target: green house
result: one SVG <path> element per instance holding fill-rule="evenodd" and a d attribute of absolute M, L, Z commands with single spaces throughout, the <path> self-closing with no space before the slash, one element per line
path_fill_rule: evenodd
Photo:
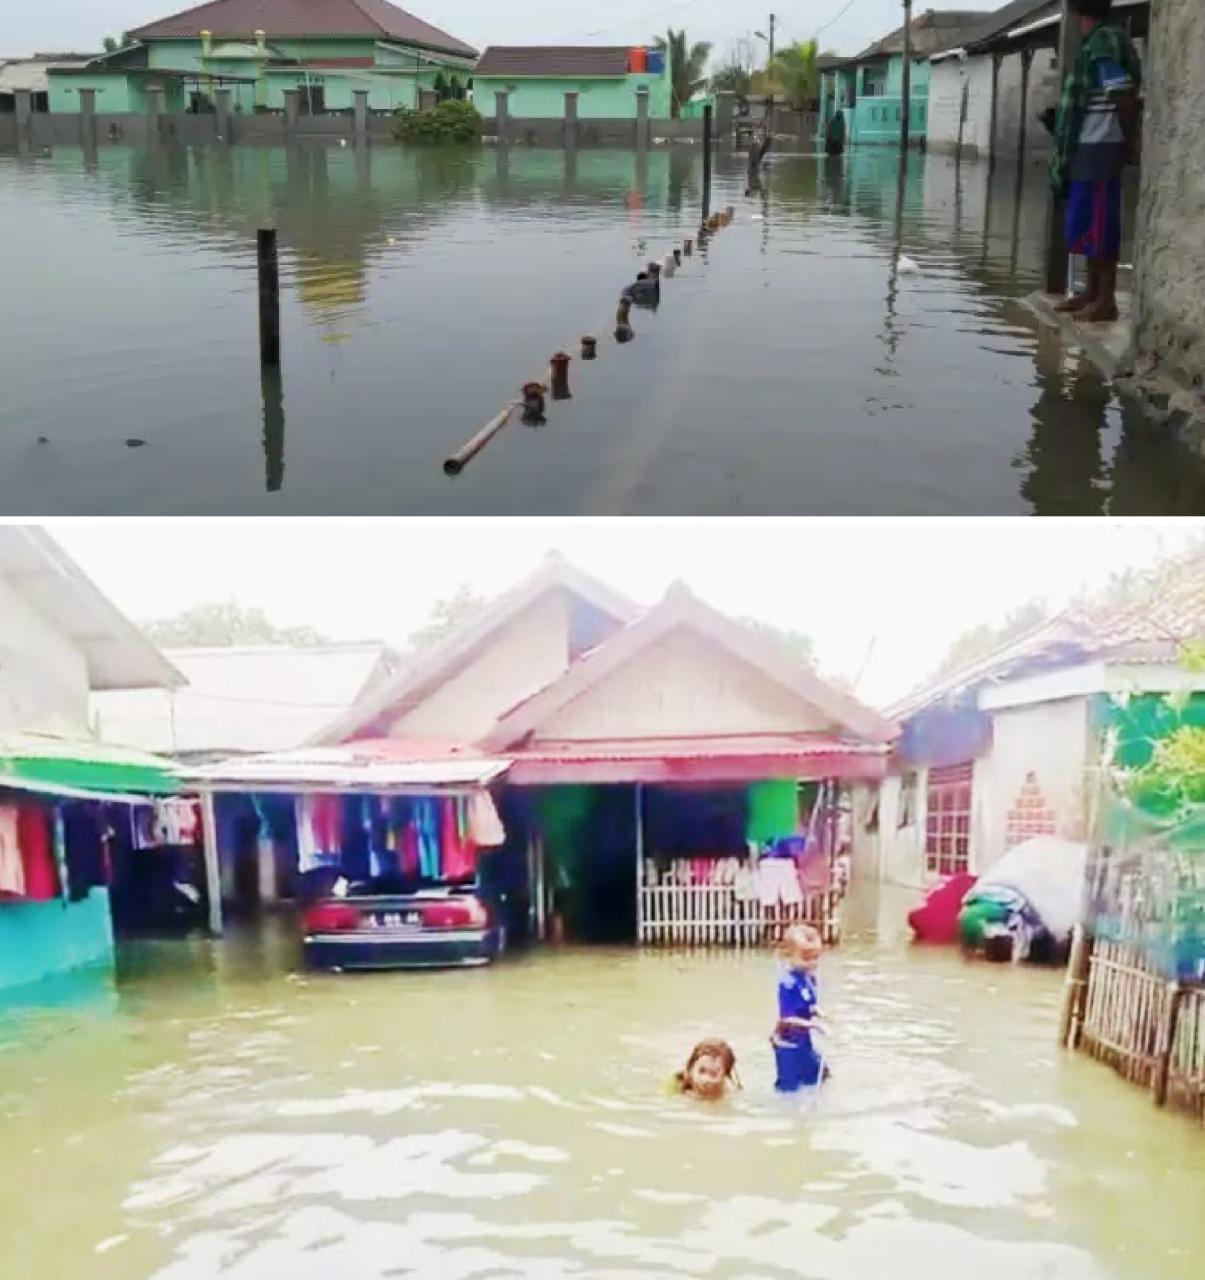
<path fill-rule="evenodd" d="M 851 59 L 826 59 L 820 70 L 819 138 L 824 139 L 835 116 L 839 113 L 845 117 L 845 137 L 851 145 L 899 145 L 902 124 L 905 28 L 901 27 Z M 909 143 L 923 143 L 927 137 L 931 57 L 961 45 L 968 33 L 978 28 L 988 14 L 981 11 L 922 12 L 911 24 L 911 66 Z"/>
<path fill-rule="evenodd" d="M 497 117 L 499 95 L 504 95 L 506 115 L 517 120 L 565 119 L 568 103 L 572 103 L 580 120 L 636 120 L 642 93 L 648 93 L 648 119 L 667 119 L 671 116 L 672 80 L 668 54 L 660 50 L 629 46 L 489 46 L 474 69 L 473 102 L 484 117 Z"/>
<path fill-rule="evenodd" d="M 418 107 L 425 92 L 461 96 L 467 91 L 477 50 L 384 0 L 215 0 L 129 32 L 132 44 L 81 69 L 49 76 L 51 112 L 78 112 L 80 89 L 96 89 L 98 113 L 109 114 L 145 111 L 147 88 L 163 89 L 168 112 L 211 110 L 216 90 L 229 90 L 235 112 L 283 111 L 286 91 L 297 90 L 301 112 L 352 111 L 356 92 L 367 92 L 369 109 L 383 111 Z"/>

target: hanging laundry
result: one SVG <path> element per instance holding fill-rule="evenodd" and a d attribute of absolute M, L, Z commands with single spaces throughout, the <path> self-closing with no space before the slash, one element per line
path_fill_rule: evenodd
<path fill-rule="evenodd" d="M 24 868 L 25 896 L 33 901 L 52 901 L 59 895 L 59 881 L 53 853 L 50 814 L 39 805 L 19 805 L 18 838 Z"/>
<path fill-rule="evenodd" d="M 420 869 L 423 877 L 432 880 L 440 880 L 441 874 L 439 814 L 436 802 L 423 799 L 414 803 L 414 824 L 417 832 Z"/>
<path fill-rule="evenodd" d="M 65 860 L 67 868 L 68 894 L 71 901 L 81 901 L 87 897 L 93 887 L 107 887 L 108 879 L 106 874 L 101 822 L 94 806 L 86 804 L 67 804 L 63 809 Z"/>
<path fill-rule="evenodd" d="M 0 809 L 0 894 L 25 895 L 25 875 L 18 837 L 18 811 L 15 806 L 3 805 Z"/>
<path fill-rule="evenodd" d="M 341 802 L 338 796 L 306 794 L 297 797 L 296 806 L 299 871 L 303 874 L 325 867 L 337 865 L 341 857 Z"/>
<path fill-rule="evenodd" d="M 799 905 L 803 900 L 796 864 L 792 859 L 768 857 L 759 862 L 757 872 L 758 896 L 763 906 L 772 907 L 781 902 L 785 905 Z"/>
<path fill-rule="evenodd" d="M 755 783 L 748 788 L 749 805 L 746 838 L 761 844 L 792 835 L 799 829 L 798 783 L 792 781 L 775 780 Z"/>
<path fill-rule="evenodd" d="M 472 880 L 477 872 L 473 846 L 461 838 L 457 799 L 447 799 L 442 802 L 442 823 L 441 836 L 443 875 L 448 881 L 459 882 Z"/>
<path fill-rule="evenodd" d="M 469 833 L 473 844 L 480 848 L 495 848 L 506 844 L 506 833 L 494 802 L 489 793 L 482 789 L 473 793 L 468 805 L 469 815 Z"/>

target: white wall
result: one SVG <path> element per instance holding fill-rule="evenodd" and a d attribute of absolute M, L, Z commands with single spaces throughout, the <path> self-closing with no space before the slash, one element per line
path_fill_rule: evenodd
<path fill-rule="evenodd" d="M 993 713 L 993 738 L 991 752 L 975 775 L 975 792 L 984 805 L 982 829 L 973 869 L 981 874 L 1006 852 L 1007 818 L 1030 772 L 1034 774 L 1046 800 L 1056 815 L 1056 834 L 1069 839 L 1085 839 L 1090 786 L 1086 776 L 1090 760 L 1088 699 L 1077 698 L 1030 707 Z"/>
<path fill-rule="evenodd" d="M 537 602 L 486 642 L 484 649 L 459 672 L 390 727 L 390 737 L 427 736 L 474 740 L 492 728 L 498 717 L 567 670 L 569 646 L 569 601 L 560 591 Z"/>
<path fill-rule="evenodd" d="M 88 732 L 88 678 L 84 655 L 16 590 L 12 583 L 0 575 L 0 732 L 37 730 L 74 735 Z"/>
<path fill-rule="evenodd" d="M 929 149 L 941 153 L 954 153 L 958 140 L 963 75 L 968 84 L 967 117 L 963 132 L 964 155 L 986 158 L 991 149 L 992 57 L 980 56 L 961 60 L 953 57 L 933 65 L 931 75 L 928 138 Z M 1033 57 L 1025 114 L 1027 135 L 1026 156 L 1030 161 L 1050 155 L 1051 139 L 1037 118 L 1045 108 L 1057 106 L 1059 93 L 1057 67 L 1051 50 L 1039 50 Z M 1017 158 L 1022 114 L 1022 55 L 1015 54 L 1001 60 L 997 91 L 998 105 L 996 152 L 998 161 L 1011 164 Z"/>
<path fill-rule="evenodd" d="M 638 654 L 541 725 L 538 737 L 553 740 L 593 740 L 635 736 L 679 736 L 824 730 L 831 723 L 825 715 L 754 668 L 720 650 L 716 644 L 688 631 L 679 629 Z"/>
<path fill-rule="evenodd" d="M 894 775 L 884 780 L 880 794 L 879 827 L 879 878 L 886 882 L 916 888 L 924 887 L 927 879 L 924 851 L 924 839 L 926 811 L 927 768 L 916 769 L 917 793 L 913 821 L 904 826 L 900 825 L 904 776 Z"/>

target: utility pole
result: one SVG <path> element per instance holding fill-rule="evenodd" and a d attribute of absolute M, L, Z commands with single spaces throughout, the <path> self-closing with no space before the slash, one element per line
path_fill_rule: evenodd
<path fill-rule="evenodd" d="M 775 57 L 776 15 L 772 12 L 769 16 L 768 31 L 768 71 L 772 77 L 773 71 L 773 64 Z M 772 137 L 774 132 L 774 99 L 771 81 L 771 87 L 767 105 L 767 133 Z"/>
<path fill-rule="evenodd" d="M 911 66 L 912 54 L 912 8 L 913 0 L 903 0 L 904 12 L 901 122 L 901 135 L 900 144 L 902 152 L 906 153 L 909 145 L 910 131 Z"/>

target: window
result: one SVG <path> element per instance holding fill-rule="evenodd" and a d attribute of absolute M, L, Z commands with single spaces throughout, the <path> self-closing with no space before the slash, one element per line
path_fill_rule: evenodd
<path fill-rule="evenodd" d="M 325 111 L 325 93 L 324 86 L 311 84 L 300 86 L 300 111 L 305 114 L 318 114 Z"/>
<path fill-rule="evenodd" d="M 913 772 L 903 776 L 901 780 L 897 816 L 897 829 L 902 829 L 915 825 L 917 817 L 918 776 Z"/>
<path fill-rule="evenodd" d="M 949 768 L 931 770 L 928 784 L 925 850 L 927 871 L 942 877 L 968 872 L 969 856 L 973 765 L 969 763 Z"/>

